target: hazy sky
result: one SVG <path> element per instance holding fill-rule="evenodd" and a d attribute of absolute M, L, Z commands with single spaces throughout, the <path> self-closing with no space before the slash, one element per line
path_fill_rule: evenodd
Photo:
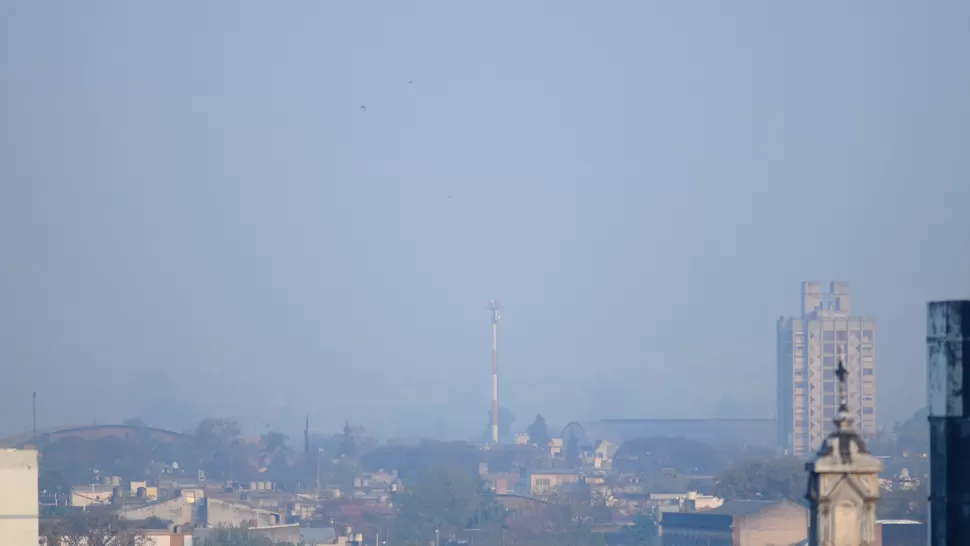
<path fill-rule="evenodd" d="M 112 422 L 139 415 L 151 424 L 181 429 L 206 414 L 239 416 L 254 432 L 266 425 L 297 431 L 307 411 L 316 429 L 336 429 L 346 417 L 380 433 L 468 436 L 485 427 L 490 403 L 490 331 L 485 299 L 502 298 L 501 397 L 523 425 L 539 411 L 555 423 L 605 417 L 773 416 L 776 318 L 798 312 L 801 280 L 839 278 L 852 282 L 855 308 L 878 319 L 879 415 L 882 424 L 907 415 L 925 401 L 925 303 L 970 294 L 970 2 L 784 2 L 522 1 L 52 2 L 20 0 L 0 4 L 0 433 L 30 429 L 30 391 L 39 391 L 39 426 Z"/>

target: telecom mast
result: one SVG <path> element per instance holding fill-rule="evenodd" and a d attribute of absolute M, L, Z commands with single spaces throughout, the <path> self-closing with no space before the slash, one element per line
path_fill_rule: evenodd
<path fill-rule="evenodd" d="M 497 360 L 497 329 L 500 316 L 501 302 L 498 300 L 489 300 L 486 305 L 486 309 L 491 313 L 493 341 L 492 346 L 492 440 L 493 444 L 499 444 L 499 420 L 498 383 Z"/>

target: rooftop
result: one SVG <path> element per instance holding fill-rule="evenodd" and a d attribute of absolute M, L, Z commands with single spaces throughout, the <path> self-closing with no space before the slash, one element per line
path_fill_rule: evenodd
<path fill-rule="evenodd" d="M 708 515 L 725 515 L 733 517 L 741 517 L 753 514 L 778 503 L 779 501 L 753 501 L 729 500 L 720 506 L 715 508 L 697 513 Z"/>
<path fill-rule="evenodd" d="M 544 469 L 540 470 L 535 470 L 531 471 L 530 475 L 578 475 L 579 471 L 575 470 L 563 469 Z"/>

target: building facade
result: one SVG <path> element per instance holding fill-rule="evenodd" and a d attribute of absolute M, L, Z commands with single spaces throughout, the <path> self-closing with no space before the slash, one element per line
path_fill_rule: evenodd
<path fill-rule="evenodd" d="M 0 449 L 0 545 L 35 545 L 39 543 L 38 461 L 38 451 L 30 449 Z"/>
<path fill-rule="evenodd" d="M 876 434 L 876 325 L 871 317 L 852 315 L 851 296 L 848 284 L 843 282 L 830 282 L 826 291 L 820 282 L 803 282 L 801 292 L 801 314 L 796 317 L 781 317 L 777 323 L 777 438 L 780 446 L 792 455 L 805 456 L 818 451 L 826 437 L 828 425 L 836 416 L 839 406 L 837 381 L 835 375 L 840 350 L 845 352 L 844 363 L 850 375 L 848 387 L 848 403 L 855 413 L 854 421 L 860 434 L 867 439 Z"/>
<path fill-rule="evenodd" d="M 805 507 L 790 501 L 735 501 L 726 502 L 717 508 L 699 512 L 660 512 L 660 534 L 663 546 L 773 546 L 798 544 L 806 539 L 809 522 L 809 513 Z"/>
<path fill-rule="evenodd" d="M 930 434 L 930 472 L 929 533 L 931 546 L 961 546 L 970 544 L 970 474 L 967 462 L 970 457 L 970 398 L 965 389 L 970 380 L 970 300 L 929 302 L 927 322 L 927 381 Z"/>

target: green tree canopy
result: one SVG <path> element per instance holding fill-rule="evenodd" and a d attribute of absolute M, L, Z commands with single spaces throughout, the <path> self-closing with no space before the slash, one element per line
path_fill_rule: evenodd
<path fill-rule="evenodd" d="M 495 502 L 493 496 L 483 490 L 477 477 L 459 467 L 444 465 L 430 469 L 408 489 L 398 503 L 398 520 L 401 529 L 395 533 L 402 539 L 417 542 L 433 540 L 437 528 L 441 539 L 451 537 L 471 527 L 485 530 L 490 528 L 498 530 L 504 521 L 504 510 Z"/>
<path fill-rule="evenodd" d="M 527 432 L 530 438 L 531 442 L 539 446 L 544 447 L 548 444 L 551 438 L 548 430 L 548 426 L 545 419 L 541 415 L 537 415 L 534 422 L 527 427 Z"/>
<path fill-rule="evenodd" d="M 578 468 L 580 465 L 581 453 L 579 444 L 576 435 L 570 435 L 565 448 L 565 461 L 568 468 Z"/>
<path fill-rule="evenodd" d="M 708 444 L 683 438 L 674 438 L 659 436 L 652 436 L 631 440 L 621 445 L 616 454 L 613 467 L 623 472 L 642 473 L 652 474 L 670 467 L 683 474 L 715 473 L 723 469 L 723 458 L 720 452 Z"/>
<path fill-rule="evenodd" d="M 799 501 L 803 498 L 807 490 L 807 477 L 803 462 L 795 457 L 781 457 L 773 459 L 756 459 L 741 461 L 733 464 L 720 475 L 716 483 L 714 492 L 717 496 L 731 500 L 774 500 L 787 499 Z"/>

